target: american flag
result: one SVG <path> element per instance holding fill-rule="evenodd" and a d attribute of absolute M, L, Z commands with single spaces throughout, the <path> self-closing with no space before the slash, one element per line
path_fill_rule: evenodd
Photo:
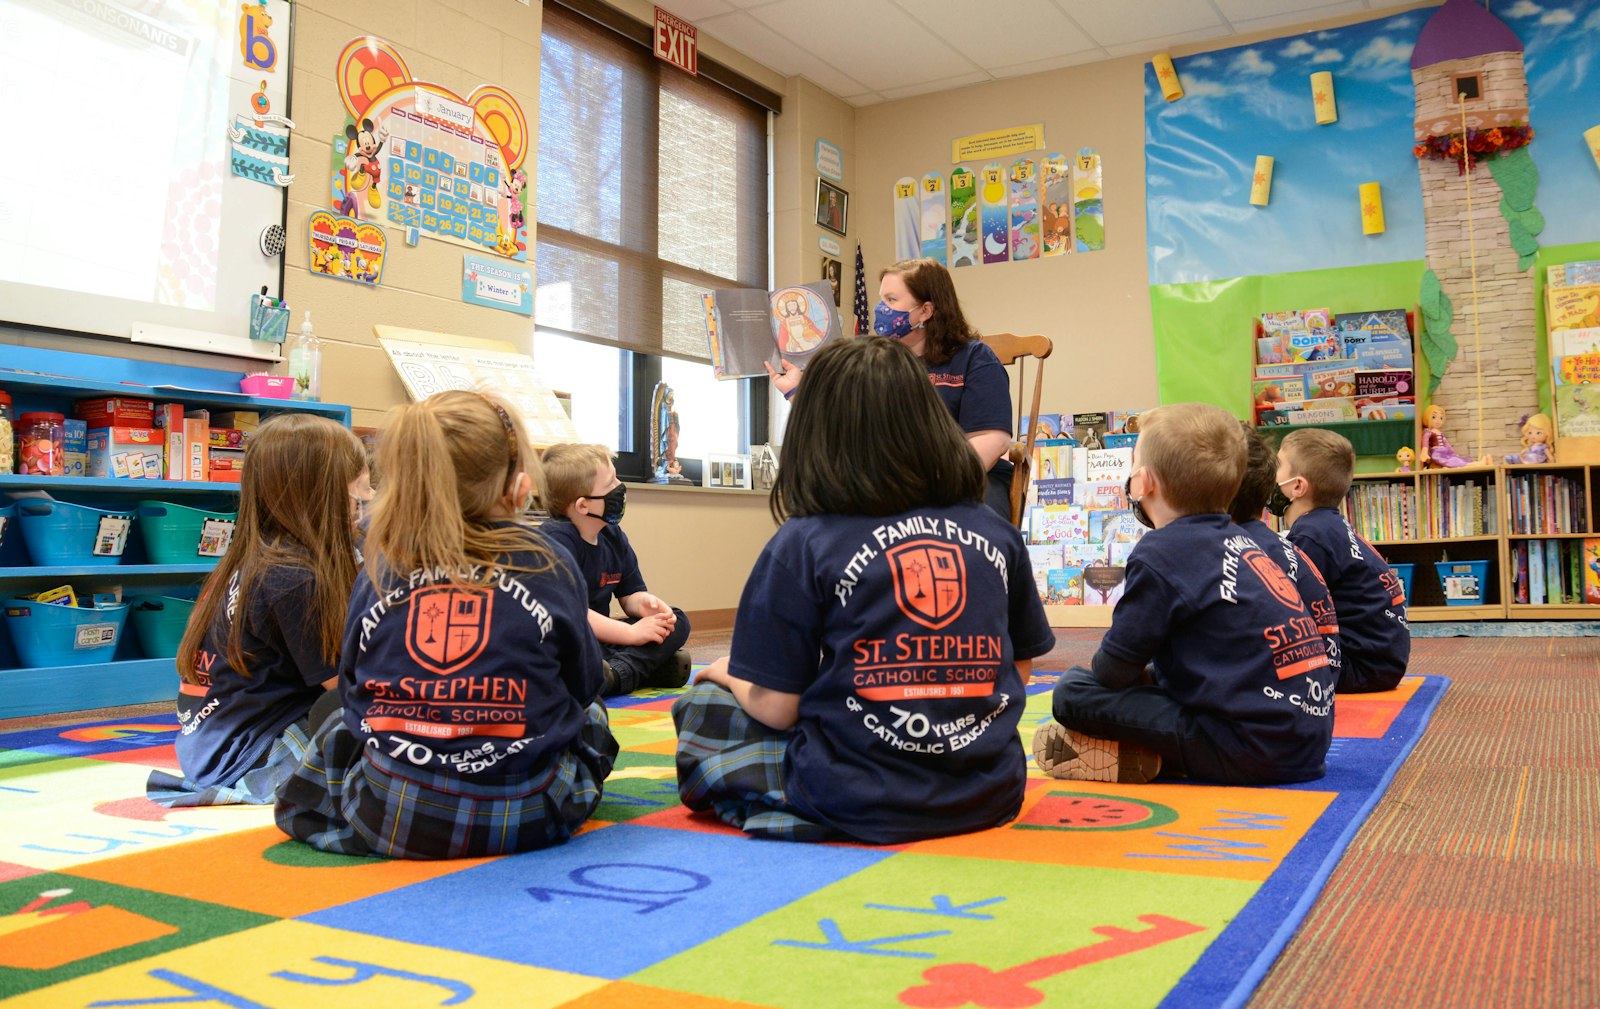
<path fill-rule="evenodd" d="M 870 317 L 869 317 L 863 256 L 861 247 L 858 243 L 855 255 L 855 278 L 853 308 L 855 319 L 854 334 L 858 336 L 870 331 Z"/>

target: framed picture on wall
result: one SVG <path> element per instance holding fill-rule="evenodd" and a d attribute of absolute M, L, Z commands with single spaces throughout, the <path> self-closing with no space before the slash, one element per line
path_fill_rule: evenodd
<path fill-rule="evenodd" d="M 821 278 L 828 281 L 832 288 L 834 307 L 841 308 L 842 262 L 825 256 L 821 260 Z"/>
<path fill-rule="evenodd" d="M 842 236 L 846 234 L 848 221 L 848 207 L 849 193 L 819 176 L 817 184 L 816 225 Z"/>

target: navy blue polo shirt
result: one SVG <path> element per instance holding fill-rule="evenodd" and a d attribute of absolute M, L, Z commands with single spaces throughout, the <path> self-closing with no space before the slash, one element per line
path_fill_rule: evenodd
<path fill-rule="evenodd" d="M 1333 702 L 1326 642 L 1315 618 L 1286 573 L 1246 532 L 1220 513 L 1184 516 L 1146 534 L 1132 550 L 1126 565 L 1124 593 L 1100 647 L 1111 657 L 1138 666 L 1154 661 L 1161 686 L 1198 721 L 1209 737 L 1235 762 L 1252 769 L 1268 770 L 1281 781 L 1317 778 L 1323 771 Z"/>
<path fill-rule="evenodd" d="M 578 737 L 588 707 L 602 687 L 601 653 L 589 625 L 583 594 L 558 548 L 557 568 L 533 574 L 506 569 L 539 565 L 542 559 L 530 553 L 512 555 L 484 586 L 452 582 L 446 572 L 416 571 L 386 578 L 387 591 L 379 593 L 365 571 L 356 579 L 340 667 L 345 722 L 354 733 L 387 756 L 438 772 L 487 781 L 537 772 Z"/>
<path fill-rule="evenodd" d="M 980 340 L 974 339 L 962 345 L 948 362 L 942 365 L 924 363 L 935 389 L 963 431 L 969 434 L 991 430 L 1013 432 L 1012 406 L 1007 374 L 993 350 Z M 990 471 L 996 478 L 1009 479 L 1013 468 L 1003 454 Z"/>
<path fill-rule="evenodd" d="M 882 517 L 828 515 L 790 518 L 758 557 L 740 600 L 730 658 L 731 675 L 776 691 L 800 695 L 799 718 L 789 738 L 782 772 L 787 798 L 803 815 L 871 843 L 895 843 L 991 827 L 1014 817 L 1022 800 L 1027 765 L 1016 729 L 1027 700 L 1014 661 L 1046 654 L 1055 644 L 1031 575 L 1029 558 L 1018 531 L 985 506 L 973 503 Z"/>
<path fill-rule="evenodd" d="M 572 521 L 562 516 L 545 521 L 539 531 L 568 551 L 575 562 L 590 609 L 604 616 L 611 616 L 611 600 L 647 591 L 636 554 L 621 526 L 608 524 L 600 530 L 596 544 L 588 543 Z"/>
<path fill-rule="evenodd" d="M 1410 641 L 1403 585 L 1384 559 L 1352 529 L 1345 519 L 1335 508 L 1315 508 L 1298 518 L 1289 529 L 1287 538 L 1310 558 L 1327 582 L 1338 616 L 1344 661 L 1373 673 L 1403 675 L 1409 661 Z"/>
<path fill-rule="evenodd" d="M 278 736 L 292 723 L 306 717 L 313 703 L 324 693 L 321 684 L 337 673 L 322 657 L 322 639 L 314 622 L 315 578 L 308 568 L 293 564 L 266 569 L 241 597 L 239 573 L 234 574 L 227 587 L 227 596 L 207 631 L 195 661 L 199 683 L 180 682 L 176 708 L 181 727 L 175 748 L 184 776 L 201 787 L 232 785 L 267 756 Z M 228 658 L 226 644 L 234 620 L 243 619 L 241 642 L 246 669 L 235 669 Z"/>

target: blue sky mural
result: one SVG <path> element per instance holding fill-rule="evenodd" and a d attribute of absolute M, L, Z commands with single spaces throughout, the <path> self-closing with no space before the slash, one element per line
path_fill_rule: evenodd
<path fill-rule="evenodd" d="M 1166 103 L 1152 69 L 1146 65 L 1146 151 L 1149 264 L 1152 285 L 1423 259 L 1424 223 L 1412 132 L 1414 105 L 1409 62 L 1414 41 L 1433 9 L 1422 9 L 1338 29 L 1304 34 L 1174 60 L 1186 94 L 1177 102 Z M 1541 246 L 1600 240 L 1600 174 L 1583 140 L 1582 131 L 1600 123 L 1600 0 L 1520 0 L 1491 8 L 1524 42 L 1534 140 L 1529 149 L 1542 175 L 1536 204 L 1548 221 Z M 1361 234 L 1358 186 L 1373 180 L 1382 185 L 1387 232 L 1377 237 Z M 1336 124 L 1317 126 L 1312 109 L 1310 73 L 1332 71 L 1339 116 Z M 1275 158 L 1270 206 L 1253 208 L 1247 199 L 1257 154 Z"/>

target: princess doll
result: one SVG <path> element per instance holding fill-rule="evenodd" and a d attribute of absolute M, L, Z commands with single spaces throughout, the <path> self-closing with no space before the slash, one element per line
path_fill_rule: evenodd
<path fill-rule="evenodd" d="M 1418 455 L 1421 468 L 1453 468 L 1477 464 L 1490 465 L 1490 456 L 1485 456 L 1480 460 L 1466 459 L 1456 452 L 1443 432 L 1446 411 L 1438 405 L 1430 405 L 1423 413 L 1423 430 Z"/>
<path fill-rule="evenodd" d="M 1505 456 L 1506 463 L 1535 464 L 1554 462 L 1554 437 L 1553 422 L 1549 416 L 1541 413 L 1524 416 L 1520 427 L 1522 452 Z"/>
<path fill-rule="evenodd" d="M 1408 473 L 1412 472 L 1415 459 L 1415 451 L 1408 446 L 1403 446 L 1396 452 L 1397 468 L 1396 472 L 1401 473 Z"/>

